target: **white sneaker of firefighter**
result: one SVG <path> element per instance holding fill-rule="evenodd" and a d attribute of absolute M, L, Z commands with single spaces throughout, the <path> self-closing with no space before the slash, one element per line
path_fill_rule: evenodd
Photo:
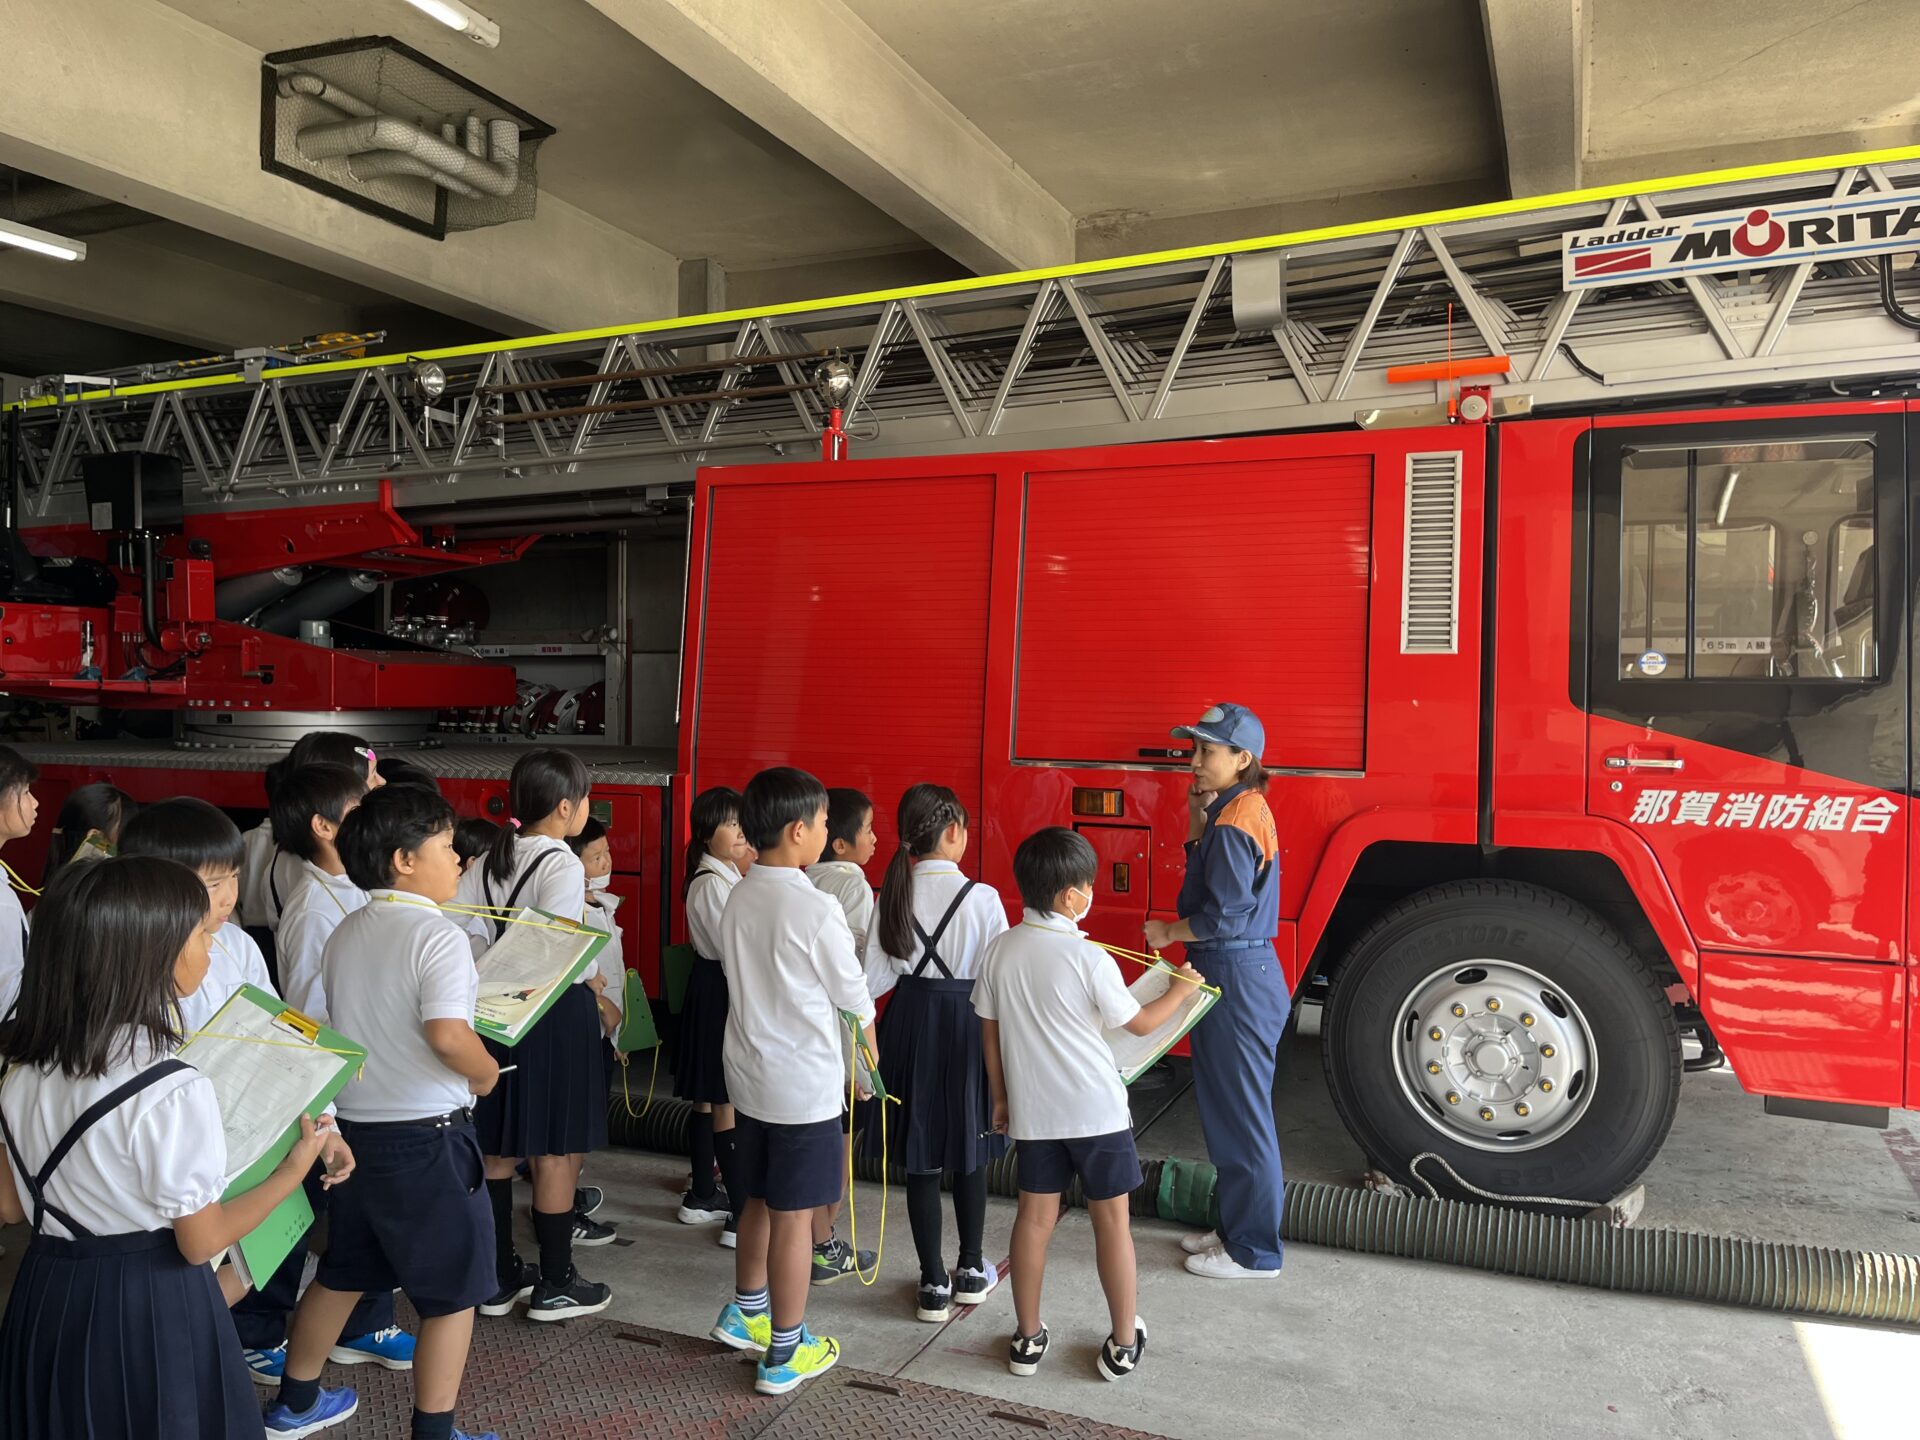
<path fill-rule="evenodd" d="M 1200 1255 L 1220 1248 L 1223 1242 L 1217 1231 L 1206 1231 L 1187 1234 L 1180 1240 L 1181 1248 L 1189 1255 Z"/>
<path fill-rule="evenodd" d="M 1190 1255 L 1185 1262 L 1185 1269 L 1190 1273 L 1207 1278 L 1230 1280 L 1264 1280 L 1277 1278 L 1279 1271 L 1247 1268 L 1239 1264 L 1223 1248 L 1212 1251 Z"/>

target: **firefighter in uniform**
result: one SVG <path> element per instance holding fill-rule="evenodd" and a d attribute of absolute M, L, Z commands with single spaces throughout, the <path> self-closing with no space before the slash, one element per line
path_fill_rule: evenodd
<path fill-rule="evenodd" d="M 1265 798 L 1264 729 L 1257 715 L 1241 705 L 1223 704 L 1210 707 L 1197 723 L 1171 732 L 1195 743 L 1186 875 L 1178 902 L 1179 922 L 1148 921 L 1145 934 L 1151 949 L 1182 942 L 1188 960 L 1221 991 L 1221 998 L 1190 1034 L 1195 1092 L 1210 1159 L 1218 1174 L 1219 1230 L 1185 1238 L 1186 1268 L 1195 1275 L 1224 1279 L 1273 1279 L 1281 1268 L 1282 1165 L 1272 1100 L 1277 1050 L 1290 1014 L 1290 993 L 1273 944 L 1278 928 L 1279 857 L 1276 827 Z"/>

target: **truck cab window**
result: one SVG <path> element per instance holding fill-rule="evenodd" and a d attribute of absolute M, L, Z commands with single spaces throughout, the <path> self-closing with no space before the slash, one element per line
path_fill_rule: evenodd
<path fill-rule="evenodd" d="M 1874 679 L 1879 675 L 1875 624 L 1873 447 L 1866 441 L 1850 439 L 1632 451 L 1624 457 L 1621 497 L 1620 674 L 1626 680 L 1735 679 Z"/>

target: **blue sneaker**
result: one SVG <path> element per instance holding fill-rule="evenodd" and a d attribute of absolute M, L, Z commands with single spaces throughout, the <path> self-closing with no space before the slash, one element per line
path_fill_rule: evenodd
<path fill-rule="evenodd" d="M 770 1367 L 763 1357 L 757 1368 L 755 1391 L 768 1395 L 785 1394 L 834 1367 L 840 1355 L 840 1347 L 835 1339 L 824 1337 L 815 1338 L 803 1327 L 799 1342 L 792 1356 L 783 1364 Z"/>
<path fill-rule="evenodd" d="M 729 1302 L 721 1313 L 715 1325 L 709 1332 L 713 1339 L 738 1350 L 763 1354 L 771 1342 L 771 1318 L 768 1312 L 748 1316 L 737 1304 Z"/>
<path fill-rule="evenodd" d="M 345 1338 L 329 1351 L 329 1358 L 333 1363 L 345 1365 L 372 1363 L 389 1370 L 404 1371 L 413 1369 L 416 1338 L 396 1325 L 375 1332 L 351 1338 Z"/>
<path fill-rule="evenodd" d="M 245 1349 L 243 1354 L 254 1383 L 260 1386 L 277 1388 L 283 1377 L 286 1358 L 286 1346 L 284 1342 L 279 1346 L 271 1349 Z"/>
<path fill-rule="evenodd" d="M 481 1435 L 463 1431 L 456 1426 L 451 1435 L 451 1440 L 502 1440 L 496 1432 L 486 1432 Z"/>
<path fill-rule="evenodd" d="M 358 1394 L 353 1388 L 326 1388 L 322 1387 L 314 1406 L 298 1415 L 278 1400 L 269 1405 L 264 1414 L 265 1429 L 269 1435 L 291 1440 L 315 1434 L 345 1422 L 357 1412 Z"/>

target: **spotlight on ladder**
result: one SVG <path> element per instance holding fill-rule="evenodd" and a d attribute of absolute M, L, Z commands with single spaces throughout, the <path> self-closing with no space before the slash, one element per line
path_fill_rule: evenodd
<path fill-rule="evenodd" d="M 844 426 L 846 409 L 852 398 L 856 379 L 853 367 L 842 353 L 837 352 L 816 367 L 811 376 L 812 383 L 820 403 L 829 412 L 827 424 L 822 433 L 822 459 L 832 461 L 846 458 L 847 438 Z"/>

